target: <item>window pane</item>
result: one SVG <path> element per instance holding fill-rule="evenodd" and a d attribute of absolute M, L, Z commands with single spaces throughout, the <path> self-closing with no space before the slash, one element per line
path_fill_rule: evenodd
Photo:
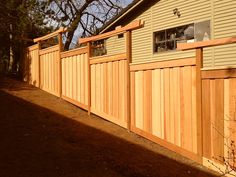
<path fill-rule="evenodd" d="M 196 40 L 194 41 L 206 41 L 211 39 L 210 28 L 210 20 L 205 21 L 201 22 L 195 24 L 195 38 Z"/>

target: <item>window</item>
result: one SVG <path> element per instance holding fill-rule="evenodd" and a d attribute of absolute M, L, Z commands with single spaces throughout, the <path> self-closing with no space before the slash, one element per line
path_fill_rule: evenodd
<path fill-rule="evenodd" d="M 158 53 L 166 51 L 175 50 L 177 47 L 177 43 L 188 43 L 198 41 L 210 40 L 210 21 L 203 21 L 205 22 L 195 23 L 194 25 L 194 23 L 177 27 L 163 30 L 162 31 L 154 32 L 154 53 Z"/>
<path fill-rule="evenodd" d="M 105 39 L 101 40 L 92 42 L 92 55 L 93 57 L 105 55 L 107 54 L 106 45 L 106 40 Z"/>

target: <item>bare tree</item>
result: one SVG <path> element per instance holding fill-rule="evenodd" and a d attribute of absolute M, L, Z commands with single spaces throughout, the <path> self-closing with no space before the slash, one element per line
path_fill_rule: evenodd
<path fill-rule="evenodd" d="M 49 0 L 51 1 L 41 0 L 42 6 L 47 14 L 49 19 L 52 19 L 53 25 L 64 26 L 68 27 L 69 30 L 67 36 L 65 44 L 65 49 L 68 50 L 76 30 L 78 29 L 81 36 L 86 36 L 98 33 L 97 32 L 97 29 L 117 14 L 122 8 L 121 0 Z"/>

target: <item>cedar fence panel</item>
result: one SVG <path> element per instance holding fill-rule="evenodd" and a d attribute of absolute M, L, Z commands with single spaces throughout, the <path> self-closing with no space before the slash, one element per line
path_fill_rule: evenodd
<path fill-rule="evenodd" d="M 40 87 L 41 89 L 50 93 L 56 96 L 60 96 L 59 89 L 59 82 L 60 76 L 59 71 L 60 67 L 59 62 L 60 58 L 59 51 L 59 47 L 60 46 L 56 45 L 55 46 L 44 49 L 39 51 L 40 63 Z"/>
<path fill-rule="evenodd" d="M 236 132 L 235 134 L 236 126 L 236 79 L 235 75 L 236 69 L 226 69 L 222 70 L 214 70 L 202 71 L 203 77 L 202 84 L 203 96 L 202 94 L 203 104 L 203 108 L 202 112 L 203 118 L 203 157 L 222 164 L 223 160 L 222 157 L 228 157 L 228 152 L 232 152 L 232 148 L 230 145 L 232 141 L 236 142 Z"/>
<path fill-rule="evenodd" d="M 127 96 L 127 60 L 125 54 L 118 54 L 120 55 L 106 56 L 93 58 L 90 60 L 91 68 L 91 112 L 119 125 L 123 127 L 127 128 L 127 104 L 126 100 Z"/>
<path fill-rule="evenodd" d="M 88 110 L 88 49 L 86 48 L 81 48 L 71 51 L 67 52 L 63 52 L 61 53 L 62 67 L 62 98 L 84 109 Z"/>
<path fill-rule="evenodd" d="M 175 151 L 186 155 L 190 158 L 199 160 L 198 153 L 197 127 L 196 104 L 196 59 L 191 59 L 182 59 L 170 61 L 157 62 L 148 64 L 131 65 L 131 107 L 132 131 L 167 147 Z"/>
<path fill-rule="evenodd" d="M 37 44 L 32 46 L 31 46 L 27 48 L 26 64 L 24 77 L 27 77 L 24 80 L 28 81 L 28 83 L 37 87 L 39 87 L 39 45 Z"/>

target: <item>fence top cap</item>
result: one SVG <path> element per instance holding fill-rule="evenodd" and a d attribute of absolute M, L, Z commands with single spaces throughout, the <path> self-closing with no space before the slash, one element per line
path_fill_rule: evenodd
<path fill-rule="evenodd" d="M 66 28 L 62 27 L 60 28 L 56 31 L 44 36 L 37 38 L 34 39 L 35 44 L 37 42 L 38 42 L 49 39 L 50 38 L 57 36 L 58 34 L 67 32 L 69 30 Z"/>
<path fill-rule="evenodd" d="M 114 30 L 106 33 L 100 34 L 98 35 L 85 38 L 83 38 L 79 39 L 79 44 L 88 43 L 86 42 L 91 42 L 99 40 L 104 39 L 120 34 L 140 28 L 144 26 L 144 21 L 140 20 L 135 20 L 137 21 L 134 21 L 123 27 L 120 27 L 120 26 Z"/>
<path fill-rule="evenodd" d="M 195 49 L 199 48 L 212 47 L 216 46 L 229 44 L 236 43 L 236 36 L 234 37 L 232 37 L 219 39 L 204 41 L 195 42 L 191 43 L 181 43 L 177 44 L 177 50 L 188 50 Z"/>

